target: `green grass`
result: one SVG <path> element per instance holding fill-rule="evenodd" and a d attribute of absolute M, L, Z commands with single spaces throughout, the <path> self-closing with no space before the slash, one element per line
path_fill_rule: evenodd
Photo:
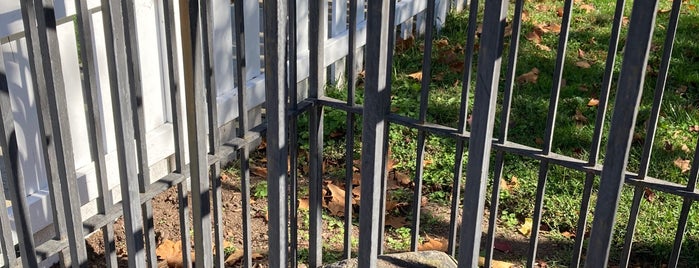
<path fill-rule="evenodd" d="M 588 160 L 597 108 L 587 106 L 588 101 L 599 96 L 613 17 L 614 1 L 588 0 L 596 9 L 588 13 L 575 5 L 563 76 L 566 84 L 561 88 L 552 152 Z M 674 165 L 675 158 L 691 159 L 698 135 L 689 131 L 689 127 L 699 123 L 699 42 L 693 37 L 699 26 L 699 12 L 688 0 L 683 7 L 668 78 L 649 171 L 650 176 L 686 185 L 689 176 Z M 543 33 L 541 43 L 552 50 L 547 52 L 523 37 L 538 24 L 561 24 L 555 10 L 563 5 L 562 1 L 524 1 L 529 20 L 523 23 L 516 77 L 536 67 L 540 70 L 537 83 L 515 84 L 508 140 L 537 148 L 544 137 L 558 40 L 556 33 Z M 462 61 L 468 16 L 463 14 L 449 14 L 445 28 L 437 35 L 432 56 L 433 67 L 427 121 L 457 128 L 462 74 L 439 62 L 451 51 Z M 656 191 L 654 201 L 643 200 L 635 236 L 634 257 L 647 263 L 665 263 L 671 250 L 682 200 L 678 197 Z M 550 164 L 544 206 L 543 223 L 552 228 L 542 236 L 560 238 L 560 232 L 574 232 L 578 218 L 585 173 Z M 519 186 L 502 193 L 499 226 L 508 230 L 517 230 L 524 218 L 532 217 L 540 162 L 507 154 L 503 176 L 508 182 L 515 176 Z M 420 82 L 407 76 L 421 70 L 423 40 L 417 40 L 414 45 L 394 55 L 392 87 L 392 112 L 414 118 L 418 117 Z M 448 205 L 453 181 L 455 141 L 429 134 L 426 144 L 426 157 L 432 162 L 425 167 L 423 193 L 433 201 Z M 642 97 L 628 169 L 633 172 L 638 172 L 645 137 L 645 123 L 649 118 L 670 12 L 659 14 L 649 64 L 654 71 L 647 75 Z M 414 177 L 417 131 L 392 124 L 389 134 L 391 149 L 396 169 Z M 699 210 L 691 209 L 681 262 L 691 266 L 699 266 L 699 255 L 695 254 L 699 248 Z M 624 186 L 612 246 L 612 257 L 617 258 L 623 242 L 634 187 Z M 345 129 L 345 113 L 326 108 L 325 123 L 326 140 L 336 143 L 331 148 L 343 147 L 344 143 L 335 141 L 326 135 Z M 614 72 L 617 81 L 628 26 L 623 26 Z M 609 130 L 616 86 L 614 81 L 605 126 L 605 134 Z M 388 235 L 390 244 L 402 249 L 400 229 Z M 331 88 L 327 94 L 342 100 L 345 93 L 341 88 Z M 567 264 L 569 260 L 553 256 L 549 263 Z M 600 155 L 602 164 L 606 151 L 606 137 L 603 137 Z M 575 62 L 588 61 L 592 67 L 585 69 L 577 67 Z M 660 10 L 669 9 L 672 1 L 661 1 Z M 592 208 L 596 200 L 597 177 L 592 198 Z M 325 148 L 337 156 L 343 155 L 341 151 Z M 588 120 L 574 119 L 577 111 Z M 625 15 L 630 16 L 631 3 L 627 3 Z M 449 45 L 439 45 L 437 40 L 445 40 Z M 507 61 L 505 56 L 502 72 L 504 76 Z M 550 8 L 544 11 L 538 10 L 542 5 Z M 362 101 L 361 85 L 357 97 Z M 355 133 L 362 131 L 358 122 Z M 500 92 L 505 87 L 501 79 Z M 690 151 L 680 150 L 686 145 Z M 354 156 L 359 154 L 358 145 Z"/>

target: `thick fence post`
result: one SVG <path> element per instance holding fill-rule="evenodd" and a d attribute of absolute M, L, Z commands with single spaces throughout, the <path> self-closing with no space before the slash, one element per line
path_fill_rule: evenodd
<path fill-rule="evenodd" d="M 607 154 L 605 158 L 601 176 L 600 185 L 587 255 L 595 257 L 586 259 L 585 267 L 607 267 L 612 236 L 629 154 L 635 122 L 638 110 L 646 72 L 646 67 L 656 18 L 657 0 L 641 0 L 634 2 L 623 61 L 619 78 L 618 87 L 611 124 L 607 147 Z"/>
<path fill-rule="evenodd" d="M 382 196 L 381 181 L 383 177 L 383 159 L 386 155 L 384 144 L 386 139 L 385 130 L 388 124 L 386 117 L 389 112 L 390 96 L 387 80 L 389 59 L 389 39 L 393 33 L 389 23 L 389 12 L 390 0 L 377 0 L 368 2 L 367 43 L 366 50 L 367 55 L 365 99 L 363 114 L 361 177 L 361 193 L 360 214 L 359 253 L 359 267 L 376 267 L 378 253 L 380 245 L 377 239 L 380 235 L 379 219 L 382 213 L 380 203 Z"/>
<path fill-rule="evenodd" d="M 480 46 L 474 104 L 471 137 L 469 144 L 469 160 L 467 166 L 467 178 L 465 188 L 461 229 L 460 234 L 459 261 L 460 267 L 478 267 L 479 251 L 487 181 L 489 172 L 489 164 L 497 96 L 502 58 L 502 47 L 505 23 L 509 1 L 503 0 L 501 1 L 485 1 L 483 31 L 496 34 L 483 35 Z"/>
<path fill-rule="evenodd" d="M 263 3 L 266 14 L 265 19 L 264 49 L 265 53 L 265 80 L 266 106 L 268 126 L 267 131 L 267 166 L 268 172 L 267 179 L 268 183 L 269 247 L 269 267 L 287 267 L 287 247 L 288 243 L 287 232 L 287 187 L 286 183 L 287 177 L 287 131 L 286 124 L 287 116 L 286 107 L 287 97 L 285 93 L 286 85 L 286 64 L 284 56 L 286 51 L 286 26 L 287 20 L 286 15 L 287 11 L 286 0 L 268 0 Z"/>

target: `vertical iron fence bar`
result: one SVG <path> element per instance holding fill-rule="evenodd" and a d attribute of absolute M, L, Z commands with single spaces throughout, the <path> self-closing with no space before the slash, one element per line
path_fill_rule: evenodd
<path fill-rule="evenodd" d="M 461 243 L 459 249 L 459 262 L 463 267 L 470 266 L 476 267 L 478 264 L 485 196 L 489 170 L 489 161 L 492 143 L 492 138 L 502 55 L 502 44 L 504 40 L 504 30 L 509 1 L 503 0 L 501 1 L 486 1 L 483 22 L 483 32 L 490 33 L 481 37 L 473 114 L 471 137 L 469 144 L 469 158 L 467 169 L 467 178 L 465 188 L 462 222 L 460 229 L 460 239 Z"/>
<path fill-rule="evenodd" d="M 245 46 L 244 4 L 242 2 L 234 3 L 234 39 L 236 50 L 236 76 L 238 95 L 238 121 L 239 125 L 237 133 L 239 138 L 245 138 L 249 127 L 249 121 L 247 103 L 247 90 L 246 75 L 247 77 Z M 240 162 L 241 166 L 240 170 L 241 182 L 241 194 L 243 205 L 242 211 L 243 227 L 243 262 L 245 267 L 252 267 L 252 262 L 251 253 L 252 253 L 250 229 L 250 198 L 249 145 L 245 144 L 239 151 Z"/>
<path fill-rule="evenodd" d="M 511 38 L 509 47 L 507 72 L 505 78 L 505 87 L 499 128 L 500 136 L 496 143 L 500 144 L 504 144 L 507 140 L 512 99 L 519 49 L 519 42 L 521 33 L 522 19 L 521 21 L 524 2 L 523 0 L 517 0 L 515 6 Z M 499 150 L 496 153 L 494 168 L 490 209 L 489 207 L 488 235 L 486 243 L 484 262 L 484 267 L 490 267 L 492 259 L 496 232 L 500 190 L 500 179 L 503 173 L 504 163 L 504 151 Z"/>
<path fill-rule="evenodd" d="M 620 74 L 617 94 L 611 124 L 616 127 L 610 129 L 607 147 L 607 152 L 616 152 L 607 154 L 601 176 L 599 191 L 588 251 L 587 255 L 596 258 L 587 258 L 585 267 L 601 267 L 607 265 L 613 230 L 629 154 L 630 144 L 644 82 L 645 72 L 656 16 L 657 0 L 644 0 L 642 1 L 634 1 L 626 46 Z"/>
<path fill-rule="evenodd" d="M 135 267 L 144 265 L 146 260 L 143 238 L 143 225 L 138 184 L 132 181 L 138 178 L 137 169 L 137 164 L 134 158 L 136 145 L 134 139 L 133 118 L 130 94 L 130 90 L 134 77 L 130 65 L 132 55 L 129 49 L 126 49 L 126 45 L 133 36 L 125 31 L 123 13 L 123 7 L 120 1 L 101 0 L 104 19 L 104 26 L 107 54 L 107 64 L 109 75 L 115 130 L 121 192 L 125 226 L 125 232 L 129 234 L 126 239 L 129 267 Z"/>
<path fill-rule="evenodd" d="M 218 127 L 217 102 L 217 91 L 215 82 L 213 60 L 213 30 L 214 26 L 213 17 L 214 0 L 207 0 L 201 5 L 200 11 L 202 34 L 203 81 L 206 92 L 206 104 L 208 132 L 208 154 L 214 156 L 218 153 L 221 142 Z M 211 185 L 211 189 L 213 213 L 213 237 L 215 246 L 214 255 L 215 255 L 214 262 L 215 267 L 223 267 L 224 263 L 223 230 L 222 211 L 221 162 L 222 161 L 215 161 L 209 164 L 209 176 Z"/>
<path fill-rule="evenodd" d="M 60 190 L 65 194 L 60 201 L 64 204 L 62 213 L 68 215 L 65 220 L 72 267 L 87 267 L 87 253 L 82 230 L 82 219 L 80 211 L 80 202 L 74 164 L 72 143 L 68 118 L 64 87 L 56 28 L 56 22 L 53 1 L 37 1 L 22 1 L 23 13 L 32 15 L 25 19 L 25 28 L 35 39 L 27 39 L 28 46 L 34 51 L 32 58 L 34 74 L 32 80 L 45 80 L 40 85 L 35 84 L 36 97 L 41 100 L 42 104 L 48 103 L 48 106 L 41 105 L 41 110 L 48 110 L 54 136 L 47 140 L 49 149 L 55 164 L 60 182 Z M 44 70 L 40 74 L 35 71 L 40 68 Z M 29 21 L 30 17 L 37 21 Z"/>
<path fill-rule="evenodd" d="M 421 89 L 419 113 L 419 123 L 425 123 L 426 121 L 429 97 L 429 85 L 431 81 L 431 66 L 432 42 L 434 29 L 433 24 L 435 13 L 435 0 L 429 0 L 427 4 L 426 19 L 429 23 L 425 30 L 424 41 L 424 51 L 422 65 L 422 72 Z M 423 166 L 426 134 L 424 130 L 419 130 L 418 134 L 416 164 L 416 173 L 414 181 L 415 185 L 413 196 L 412 209 L 412 215 L 413 219 L 411 229 L 411 251 L 417 251 L 419 234 L 422 185 L 424 166 Z"/>
<path fill-rule="evenodd" d="M 477 0 L 471 0 L 469 11 L 469 16 L 465 49 L 464 64 L 465 67 L 462 80 L 462 86 L 460 104 L 458 128 L 459 133 L 466 134 L 468 123 L 468 104 L 470 93 L 473 68 L 473 61 L 479 4 Z M 459 203 L 460 205 L 461 180 L 463 176 L 463 168 L 464 148 L 466 141 L 460 139 L 456 141 L 455 156 L 454 177 L 450 210 L 449 239 L 447 251 L 452 257 L 456 256 L 457 231 Z M 429 21 L 430 25 L 434 22 Z"/>
<path fill-rule="evenodd" d="M 345 149 L 345 194 L 344 231 L 344 241 L 343 250 L 344 258 L 349 260 L 351 257 L 352 245 L 352 226 L 353 218 L 352 195 L 354 171 L 353 172 L 354 150 L 354 137 L 355 117 L 354 113 L 347 112 L 346 118 Z M 346 59 L 347 91 L 347 104 L 351 106 L 355 105 L 356 81 L 356 69 L 355 69 L 357 21 L 357 0 L 349 0 L 349 21 L 348 44 L 348 54 Z"/>
<path fill-rule="evenodd" d="M 689 214 L 693 202 L 694 201 L 685 197 L 683 203 L 681 211 L 672 251 L 669 259 L 668 267 L 677 267 L 681 250 L 682 242 L 686 231 Z M 699 176 L 699 139 L 698 139 L 691 169 L 688 183 L 686 187 L 687 191 L 694 191 L 696 187 Z"/>
<path fill-rule="evenodd" d="M 98 78 L 95 59 L 92 55 L 95 50 L 91 34 L 92 28 L 91 14 L 85 1 L 76 0 L 75 5 L 77 9 L 78 38 L 81 45 L 80 56 L 83 66 L 83 95 L 86 105 L 85 115 L 87 120 L 87 129 L 89 137 L 90 153 L 95 166 L 99 194 L 97 202 L 97 209 L 99 214 L 105 214 L 113 205 L 112 197 L 108 186 L 106 170 L 103 125 L 101 118 L 101 112 L 99 106 L 100 98 L 97 83 Z M 105 262 L 108 267 L 117 267 L 116 248 L 113 234 L 114 230 L 113 223 L 110 222 L 101 228 L 104 242 Z"/>
<path fill-rule="evenodd" d="M 165 30 L 167 61 L 168 70 L 167 71 L 170 94 L 171 112 L 174 136 L 175 162 L 175 168 L 174 172 L 184 175 L 183 172 L 185 152 L 184 133 L 183 128 L 185 127 L 182 116 L 182 105 L 179 81 L 176 30 L 174 3 L 168 0 L 162 0 Z M 178 203 L 178 210 L 180 226 L 180 233 L 182 244 L 181 250 L 182 254 L 182 262 L 185 267 L 190 267 L 192 262 L 189 252 L 191 245 L 189 233 L 190 224 L 189 223 L 188 191 L 185 182 L 177 183 Z"/>
<path fill-rule="evenodd" d="M 386 157 L 385 146 L 387 122 L 386 116 L 389 112 L 390 100 L 390 92 L 387 77 L 390 64 L 388 47 L 391 31 L 389 20 L 393 20 L 389 13 L 390 5 L 389 0 L 377 0 L 368 3 L 367 38 L 366 51 L 367 55 L 365 97 L 365 103 L 363 113 L 361 177 L 360 223 L 359 246 L 359 267 L 376 267 L 377 255 L 380 245 L 378 240 L 380 228 L 379 218 L 381 213 L 380 200 L 382 196 L 381 182 L 385 169 L 383 163 Z"/>
<path fill-rule="evenodd" d="M 136 28 L 135 2 L 128 2 L 123 4 L 124 10 L 125 31 L 131 36 L 126 43 L 127 49 L 133 55 L 129 58 L 129 62 L 133 78 L 129 87 L 131 91 L 131 102 L 134 119 L 133 125 L 136 144 L 136 154 L 138 163 L 138 185 L 140 193 L 145 193 L 150 182 L 150 170 L 148 162 L 148 154 L 146 136 L 144 108 L 143 89 L 141 84 L 138 35 Z M 146 260 L 149 267 L 153 268 L 157 267 L 157 257 L 155 253 L 156 246 L 152 202 L 148 199 L 145 203 L 141 204 L 145 240 Z"/>
<path fill-rule="evenodd" d="M 266 107 L 268 123 L 267 134 L 267 168 L 269 220 L 268 235 L 270 243 L 269 267 L 284 267 L 288 266 L 287 251 L 288 240 L 287 235 L 287 190 L 286 185 L 287 167 L 287 155 L 288 151 L 286 140 L 287 136 L 286 83 L 284 79 L 286 71 L 286 63 L 283 56 L 286 48 L 285 42 L 287 38 L 286 28 L 287 24 L 287 0 L 271 0 L 263 2 L 263 8 L 267 13 L 265 17 L 264 33 L 265 87 Z"/>
<path fill-rule="evenodd" d="M 297 169 L 298 163 L 298 116 L 291 116 L 289 119 L 289 182 L 290 191 L 289 206 L 290 236 L 289 259 L 291 268 L 296 268 L 298 260 L 298 207 L 297 203 L 298 197 L 298 173 Z M 287 55 L 289 64 L 288 75 L 289 109 L 294 112 L 298 109 L 297 66 L 298 62 L 297 51 L 297 9 L 296 0 L 292 0 L 288 2 L 288 27 L 289 31 L 287 45 L 288 50 Z"/>
<path fill-rule="evenodd" d="M 35 245 L 31 228 L 28 224 L 28 210 L 24 196 L 24 183 L 18 171 L 15 160 L 18 152 L 14 127 L 14 120 L 12 114 L 11 104 L 5 66 L 2 52 L 0 50 L 0 148 L 2 151 L 2 157 L 0 157 L 0 164 L 5 168 L 0 168 L 1 174 L 7 184 L 9 191 L 9 197 L 12 203 L 13 213 L 18 240 L 20 241 L 21 263 L 24 267 L 37 267 L 36 256 L 33 250 Z M 11 225 L 7 209 L 3 209 L 0 213 L 0 225 L 2 229 L 3 240 L 2 238 L 3 259 L 7 267 L 9 267 L 16 263 L 16 254 L 11 231 Z M 0 200 L 7 197 L 3 189 L 0 189 Z"/>
<path fill-rule="evenodd" d="M 185 83 L 184 87 L 188 137 L 189 145 L 192 203 L 193 211 L 192 215 L 193 221 L 195 257 L 195 267 L 211 267 L 213 260 L 211 254 L 205 253 L 210 251 L 212 247 L 211 230 L 212 232 L 211 220 L 209 182 L 206 153 L 206 123 L 205 119 L 206 111 L 206 91 L 204 87 L 205 69 L 203 58 L 204 50 L 203 43 L 204 35 L 202 25 L 203 18 L 200 17 L 199 8 L 206 8 L 202 0 L 180 1 L 180 10 L 185 12 L 181 12 L 181 16 L 183 52 L 183 62 Z"/>
<path fill-rule="evenodd" d="M 309 181 L 309 197 L 310 201 L 309 216 L 309 259 L 310 267 L 319 267 L 322 263 L 322 208 L 321 204 L 322 200 L 322 180 L 323 172 L 322 168 L 323 138 L 323 107 L 319 105 L 314 104 L 309 111 L 309 136 L 310 140 Z M 309 18 L 310 22 L 309 29 L 309 49 L 310 57 L 309 98 L 317 98 L 324 95 L 325 79 L 326 70 L 324 60 L 324 49 L 326 36 L 327 18 L 327 1 L 311 0 L 309 4 Z"/>
<path fill-rule="evenodd" d="M 681 1 L 675 0 L 673 3 L 665 40 L 663 54 L 658 77 L 654 93 L 654 97 L 649 119 L 647 122 L 647 128 L 641 161 L 638 173 L 638 178 L 643 179 L 647 176 L 653 148 L 662 103 L 674 42 L 679 16 Z M 623 265 L 628 265 L 631 252 L 637 219 L 644 193 L 644 187 L 640 186 L 635 186 L 631 209 L 629 216 L 629 221 L 626 227 L 626 234 L 620 262 Z"/>
<path fill-rule="evenodd" d="M 385 225 L 386 191 L 386 183 L 388 179 L 388 172 L 387 163 L 388 157 L 384 157 L 382 160 L 382 164 L 380 186 L 380 195 L 379 204 L 380 212 L 378 221 L 379 223 L 379 230 L 377 239 L 379 242 L 378 255 L 382 255 L 384 248 Z M 387 58 L 386 71 L 388 75 L 386 75 L 386 97 L 391 95 L 391 89 L 393 53 L 395 48 L 396 28 L 396 1 L 391 1 L 389 8 L 389 29 L 391 29 L 388 42 L 388 46 L 386 47 L 388 55 Z M 386 122 L 386 126 L 384 129 L 384 137 L 388 137 L 384 140 L 383 149 L 387 156 L 390 155 L 389 142 L 390 122 Z M 390 97 L 388 105 L 390 108 Z"/>
<path fill-rule="evenodd" d="M 563 78 L 562 79 L 566 55 L 570 26 L 570 22 L 572 14 L 573 0 L 566 0 L 563 9 L 564 11 L 558 45 L 556 63 L 554 71 L 553 80 L 549 103 L 549 108 L 542 151 L 542 155 L 548 155 L 551 151 L 555 129 L 555 125 L 560 92 Z M 533 218 L 533 223 L 530 238 L 528 254 L 528 267 L 532 267 L 535 263 L 538 244 L 538 233 L 540 229 L 540 224 L 543 211 L 543 205 L 549 166 L 548 160 L 542 160 L 540 166 L 538 173 L 539 174 L 537 186 L 535 206 Z"/>
<path fill-rule="evenodd" d="M 42 66 L 40 49 L 32 46 L 32 40 L 37 43 L 40 38 L 39 35 L 42 31 L 35 31 L 37 20 L 37 13 L 33 12 L 34 1 L 20 1 L 24 29 L 31 29 L 25 32 L 25 36 L 28 49 L 29 62 L 33 75 L 30 76 L 32 80 L 33 89 L 36 100 L 38 125 L 39 137 L 48 137 L 52 140 L 54 135 L 51 123 L 51 118 L 48 108 L 48 99 L 39 97 L 40 88 L 46 87 L 47 80 L 43 79 L 37 79 L 37 77 L 43 77 L 45 71 Z M 63 194 L 56 165 L 56 155 L 52 152 L 54 144 L 45 141 L 41 143 L 41 150 L 42 156 L 50 189 L 49 192 L 52 205 L 52 211 L 54 230 L 54 239 L 59 240 L 63 239 L 66 235 L 65 216 L 63 205 L 59 200 L 63 200 Z M 23 180 L 17 180 L 17 198 L 15 201 L 20 202 L 20 208 L 24 210 L 26 208 L 26 195 Z M 26 257 L 36 256 L 34 250 L 34 246 L 27 248 Z M 34 244 L 33 233 L 30 226 L 27 226 L 28 238 Z M 68 249 L 64 249 L 59 254 L 64 265 Z M 27 213 L 26 221 L 30 220 Z M 11 143 L 9 136 L 7 140 Z M 35 261 L 31 259 L 30 264 Z"/>
<path fill-rule="evenodd" d="M 602 139 L 612 80 L 614 73 L 614 67 L 616 59 L 620 33 L 624 12 L 625 0 L 617 0 L 609 44 L 607 52 L 604 75 L 598 105 L 593 136 L 591 143 L 588 165 L 592 166 L 596 165 L 599 159 L 600 148 Z M 593 183 L 596 176 L 594 173 L 588 172 L 585 179 L 578 222 L 576 230 L 575 244 L 573 250 L 570 267 L 578 267 L 581 261 L 583 244 L 587 227 L 587 222 Z"/>

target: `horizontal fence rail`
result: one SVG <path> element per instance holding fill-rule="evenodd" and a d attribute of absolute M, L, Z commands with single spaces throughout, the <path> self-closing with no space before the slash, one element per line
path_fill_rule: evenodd
<path fill-rule="evenodd" d="M 610 265 L 610 251 L 622 186 L 631 185 L 634 192 L 620 262 L 628 267 L 644 191 L 651 188 L 683 199 L 668 265 L 677 268 L 692 204 L 699 199 L 699 143 L 695 150 L 686 185 L 648 174 L 683 0 L 673 0 L 668 23 L 638 172 L 629 171 L 628 161 L 658 14 L 658 0 L 636 0 L 627 8 L 624 0 L 616 0 L 589 155 L 586 160 L 556 152 L 553 146 L 559 105 L 576 1 L 566 0 L 560 10 L 560 27 L 541 149 L 518 143 L 509 138 L 525 1 L 365 0 L 329 1 L 285 0 L 177 0 L 91 1 L 29 0 L 0 6 L 7 27 L 0 29 L 0 172 L 5 187 L 0 188 L 0 199 L 9 200 L 9 209 L 0 210 L 0 246 L 4 267 L 37 267 L 57 262 L 72 267 L 89 267 L 85 238 L 98 230 L 104 246 L 103 263 L 108 267 L 157 267 L 160 262 L 153 204 L 156 196 L 175 187 L 180 243 L 178 254 L 183 267 L 225 267 L 224 209 L 222 167 L 236 159 L 242 228 L 240 265 L 253 268 L 256 255 L 252 222 L 251 175 L 254 148 L 264 139 L 266 148 L 267 216 L 266 263 L 271 267 L 296 267 L 303 259 L 312 267 L 325 266 L 324 191 L 325 114 L 331 109 L 345 112 L 344 153 L 344 192 L 353 193 L 354 164 L 359 161 L 361 197 L 356 210 L 350 193 L 344 196 L 341 259 L 357 258 L 358 267 L 375 267 L 384 252 L 390 127 L 404 127 L 417 131 L 411 208 L 409 251 L 418 251 L 423 228 L 420 219 L 428 139 L 437 135 L 455 142 L 448 224 L 447 253 L 457 260 L 459 267 L 493 266 L 502 178 L 508 155 L 538 161 L 532 230 L 528 238 L 527 267 L 535 267 L 549 171 L 556 166 L 585 173 L 577 225 L 578 235 L 592 229 L 590 237 L 576 235 L 569 266 L 601 267 Z M 446 19 L 447 11 L 468 12 L 464 52 L 456 127 L 428 122 L 437 50 L 433 44 Z M 398 43 L 413 38 L 424 41 L 415 118 L 392 111 L 394 55 Z M 299 196 L 305 187 L 309 196 L 307 238 L 299 234 Z M 346 99 L 327 96 L 331 84 L 345 89 Z M 123 220 L 125 241 L 116 241 L 115 221 Z M 626 40 L 622 59 L 616 59 L 620 40 Z M 303 151 L 297 146 L 306 138 L 309 146 Z M 36 237 L 43 228 L 49 231 L 48 237 Z M 159 163 L 167 166 L 166 171 L 157 173 Z M 307 177 L 298 172 L 307 163 Z M 626 8 L 632 12 L 624 27 Z M 621 63 L 620 71 L 613 70 L 617 60 Z M 304 152 L 307 162 L 299 162 Z"/>

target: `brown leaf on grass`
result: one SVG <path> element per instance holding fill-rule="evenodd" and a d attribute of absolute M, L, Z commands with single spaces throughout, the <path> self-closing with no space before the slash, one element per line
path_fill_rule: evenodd
<path fill-rule="evenodd" d="M 569 239 L 574 238 L 575 238 L 575 234 L 572 233 L 567 231 L 565 231 L 561 233 L 562 236 Z"/>
<path fill-rule="evenodd" d="M 298 209 L 303 210 L 309 210 L 309 199 L 305 198 L 303 199 L 298 199 Z"/>
<path fill-rule="evenodd" d="M 504 37 L 508 37 L 511 36 L 513 30 L 512 28 L 512 24 L 507 25 L 504 29 Z"/>
<path fill-rule="evenodd" d="M 440 39 L 435 42 L 435 46 L 438 48 L 443 48 L 449 46 L 449 41 L 446 39 Z"/>
<path fill-rule="evenodd" d="M 385 219 L 385 226 L 390 226 L 397 229 L 399 228 L 408 226 L 409 224 L 406 218 L 404 217 L 399 217 L 388 214 Z"/>
<path fill-rule="evenodd" d="M 401 172 L 395 172 L 394 179 L 401 185 L 406 186 L 411 185 L 412 181 L 413 182 L 412 178 L 408 175 Z"/>
<path fill-rule="evenodd" d="M 525 22 L 529 21 L 529 16 L 527 11 L 525 9 L 523 12 L 522 10 L 521 17 L 521 21 Z"/>
<path fill-rule="evenodd" d="M 622 19 L 622 26 L 627 26 L 629 22 L 629 18 L 627 16 L 623 16 Z"/>
<path fill-rule="evenodd" d="M 656 196 L 654 192 L 649 188 L 645 187 L 647 188 L 644 188 L 644 192 L 643 195 L 645 199 L 649 202 L 653 202 L 655 200 Z"/>
<path fill-rule="evenodd" d="M 405 38 L 407 39 L 397 38 L 395 47 L 396 53 L 400 53 L 405 51 L 409 49 L 414 46 L 415 42 L 415 40 L 413 36 L 409 36 L 411 37 Z"/>
<path fill-rule="evenodd" d="M 543 4 L 539 4 L 535 6 L 535 9 L 538 11 L 546 11 L 550 10 L 550 6 Z"/>
<path fill-rule="evenodd" d="M 692 126 L 689 127 L 689 132 L 699 132 L 699 125 L 694 125 Z"/>
<path fill-rule="evenodd" d="M 535 44 L 535 45 L 538 49 L 543 51 L 547 51 L 547 52 L 552 50 L 551 48 L 545 45 L 541 44 Z"/>
<path fill-rule="evenodd" d="M 686 93 L 688 89 L 689 88 L 685 85 L 681 85 L 676 89 L 675 93 L 678 93 L 676 94 L 682 95 Z"/>
<path fill-rule="evenodd" d="M 584 69 L 587 69 L 591 67 L 591 64 L 589 62 L 582 60 L 584 61 L 579 61 L 575 63 L 576 66 Z"/>
<path fill-rule="evenodd" d="M 156 249 L 156 255 L 159 260 L 163 260 L 167 263 L 167 267 L 172 268 L 177 268 L 184 267 L 182 256 L 182 242 L 180 241 L 175 242 L 168 239 L 164 239 L 161 243 Z M 192 252 L 192 256 L 194 255 Z"/>
<path fill-rule="evenodd" d="M 548 266 L 546 262 L 542 260 L 537 260 L 536 262 L 538 267 L 543 268 L 547 268 Z"/>
<path fill-rule="evenodd" d="M 579 91 L 585 92 L 589 91 L 588 87 L 584 85 L 580 85 L 578 88 Z"/>
<path fill-rule="evenodd" d="M 460 61 L 459 61 L 449 64 L 449 68 L 451 72 L 456 73 L 462 73 L 464 70 L 465 66 L 464 62 Z"/>
<path fill-rule="evenodd" d="M 501 178 L 499 184 L 501 191 L 505 191 L 509 192 L 510 190 L 510 186 L 509 186 L 507 181 L 506 180 Z"/>
<path fill-rule="evenodd" d="M 681 150 L 686 153 L 688 154 L 691 153 L 691 149 L 685 144 L 684 144 L 681 146 Z"/>
<path fill-rule="evenodd" d="M 596 9 L 593 5 L 589 4 L 583 4 L 579 6 L 580 9 L 585 10 L 586 13 L 589 13 L 596 10 Z"/>
<path fill-rule="evenodd" d="M 250 170 L 250 172 L 254 175 L 259 177 L 266 178 L 267 176 L 267 169 L 264 167 L 257 166 L 255 165 L 251 165 Z"/>
<path fill-rule="evenodd" d="M 588 118 L 584 116 L 580 110 L 578 109 L 577 108 L 574 117 L 573 115 L 573 120 L 579 125 L 588 123 Z"/>
<path fill-rule="evenodd" d="M 538 76 L 540 72 L 538 68 L 534 67 L 528 72 L 521 75 L 516 78 L 517 83 L 536 83 L 538 79 Z"/>
<path fill-rule="evenodd" d="M 242 259 L 244 255 L 244 251 L 242 250 L 236 250 L 228 256 L 225 260 L 224 262 L 227 267 L 229 266 L 233 266 L 237 263 Z"/>
<path fill-rule="evenodd" d="M 525 36 L 526 39 L 533 42 L 533 43 L 538 44 L 541 42 L 541 38 L 540 34 L 535 31 L 534 31 L 527 33 Z"/>
<path fill-rule="evenodd" d="M 578 49 L 578 56 L 579 58 L 583 58 L 585 56 L 585 52 L 581 49 Z"/>
<path fill-rule="evenodd" d="M 517 267 L 515 264 L 503 261 L 493 260 L 491 262 L 491 268 L 506 268 Z M 481 267 L 485 266 L 485 258 L 483 257 L 479 257 L 479 261 L 478 263 L 479 267 Z"/>
<path fill-rule="evenodd" d="M 412 73 L 407 76 L 411 78 L 412 78 L 418 81 L 422 81 L 422 71 L 419 71 Z"/>
<path fill-rule="evenodd" d="M 688 172 L 690 169 L 690 160 L 685 160 L 681 158 L 677 158 L 674 162 L 674 165 L 679 168 L 680 168 L 681 172 L 684 173 Z"/>
<path fill-rule="evenodd" d="M 556 11 L 558 17 L 563 17 L 564 13 L 564 11 L 563 7 L 558 7 Z"/>
<path fill-rule="evenodd" d="M 587 106 L 592 107 L 598 106 L 599 104 L 599 100 L 595 98 L 592 98 L 588 101 Z"/>
<path fill-rule="evenodd" d="M 659 10 L 658 11 L 659 14 L 669 13 L 671 10 L 672 9 L 661 9 Z"/>
<path fill-rule="evenodd" d="M 547 25 L 543 28 L 549 32 L 556 33 L 556 34 L 560 33 L 561 29 L 561 25 L 559 24 L 551 24 Z"/>
<path fill-rule="evenodd" d="M 430 238 L 428 237 L 422 244 L 418 245 L 418 251 L 423 251 L 434 250 L 439 251 L 446 252 L 447 250 L 448 243 L 447 242 L 437 238 Z"/>
<path fill-rule="evenodd" d="M 345 204 L 346 206 L 345 199 L 345 191 L 341 188 L 329 182 L 326 186 L 328 190 L 328 195 L 324 196 L 323 207 L 327 208 L 333 216 L 344 216 Z"/>

